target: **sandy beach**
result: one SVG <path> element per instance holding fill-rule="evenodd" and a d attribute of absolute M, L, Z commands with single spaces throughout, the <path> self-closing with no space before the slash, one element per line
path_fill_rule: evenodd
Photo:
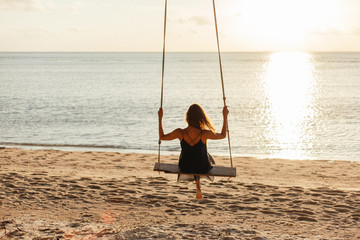
<path fill-rule="evenodd" d="M 132 154 L 105 152 L 72 152 L 53 150 L 26 150 L 15 148 L 1 148 L 0 153 L 1 176 L 0 193 L 0 239 L 257 239 L 360 239 L 360 163 L 344 161 L 318 161 L 244 158 L 235 158 L 234 162 L 237 169 L 238 177 L 232 179 L 216 178 L 214 182 L 202 181 L 203 200 L 195 200 L 195 183 L 176 182 L 177 176 L 152 171 L 156 156 L 148 154 Z M 162 162 L 177 163 L 178 156 L 162 156 Z M 229 166 L 228 160 L 214 156 L 218 165 Z"/>

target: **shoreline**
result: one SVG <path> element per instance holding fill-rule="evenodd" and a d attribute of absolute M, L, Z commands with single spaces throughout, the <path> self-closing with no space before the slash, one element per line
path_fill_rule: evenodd
<path fill-rule="evenodd" d="M 360 238 L 360 181 L 358 177 L 360 165 L 354 162 L 338 161 L 319 161 L 242 158 L 236 157 L 234 161 L 239 176 L 230 180 L 226 178 L 215 178 L 214 182 L 202 181 L 203 200 L 195 200 L 195 184 L 191 182 L 176 182 L 177 175 L 154 172 L 153 167 L 156 160 L 156 154 L 144 154 L 105 152 L 73 152 L 54 150 L 27 150 L 16 148 L 0 148 L 0 175 L 2 180 L 0 184 L 0 239 L 34 238 L 69 239 L 208 239 L 351 239 Z M 229 160 L 215 155 L 216 164 L 226 166 Z M 177 156 L 162 156 L 162 162 L 177 162 Z"/>
<path fill-rule="evenodd" d="M 26 150 L 54 150 L 72 152 L 72 151 L 79 152 L 87 152 L 91 151 L 98 152 L 112 152 L 123 153 L 146 154 L 157 154 L 158 150 L 138 149 L 122 148 L 110 145 L 106 146 L 94 145 L 88 145 L 84 144 L 80 145 L 64 144 L 48 144 L 26 143 L 18 143 L 4 142 L 0 142 L 0 147 L 7 148 L 18 148 Z M 340 161 L 360 163 L 360 159 L 335 159 L 317 158 L 285 158 L 279 157 L 263 154 L 260 155 L 256 154 L 252 155 L 240 154 L 232 153 L 233 158 L 252 158 L 261 160 L 272 159 L 292 160 L 321 161 Z M 180 152 L 175 150 L 171 151 L 161 150 L 161 155 L 170 156 L 179 156 Z M 229 158 L 229 153 L 225 154 L 213 152 L 211 155 Z"/>

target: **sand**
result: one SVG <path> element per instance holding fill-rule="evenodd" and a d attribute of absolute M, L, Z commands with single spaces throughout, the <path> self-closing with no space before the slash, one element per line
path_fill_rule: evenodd
<path fill-rule="evenodd" d="M 195 200 L 195 183 L 177 183 L 176 176 L 152 171 L 156 156 L 147 154 L 134 154 L 103 152 L 72 152 L 52 150 L 26 150 L 14 148 L 1 148 L 0 153 L 0 239 L 203 239 L 360 239 L 360 163 L 344 161 L 315 161 L 271 159 L 235 158 L 234 162 L 237 168 L 238 177 L 232 179 L 216 178 L 214 182 L 202 181 L 203 200 Z M 177 156 L 163 156 L 161 161 L 177 163 Z M 228 160 L 215 156 L 218 165 L 229 165 Z"/>

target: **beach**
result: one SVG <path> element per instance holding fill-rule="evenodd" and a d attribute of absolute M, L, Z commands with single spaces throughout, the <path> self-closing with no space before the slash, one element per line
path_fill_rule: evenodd
<path fill-rule="evenodd" d="M 238 176 L 232 179 L 216 178 L 214 182 L 202 181 L 203 200 L 195 200 L 195 184 L 191 182 L 177 182 L 177 175 L 154 172 L 153 168 L 158 156 L 150 154 L 107 152 L 85 152 L 50 150 L 27 150 L 16 148 L 0 148 L 1 175 L 0 194 L 0 239 L 258 239 L 360 239 L 360 167 L 359 163 L 349 161 L 262 159 L 243 157 L 235 157 L 234 161 Z M 162 162 L 177 163 L 178 155 L 168 155 L 161 158 Z M 216 165 L 229 166 L 229 160 L 215 155 Z"/>

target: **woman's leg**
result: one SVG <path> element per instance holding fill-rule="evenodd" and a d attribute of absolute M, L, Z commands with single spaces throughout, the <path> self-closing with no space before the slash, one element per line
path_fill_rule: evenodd
<path fill-rule="evenodd" d="M 200 200 L 201 198 L 202 200 L 202 195 L 200 182 L 200 178 L 199 176 L 195 176 L 196 186 L 197 190 L 196 195 L 196 199 Z"/>

